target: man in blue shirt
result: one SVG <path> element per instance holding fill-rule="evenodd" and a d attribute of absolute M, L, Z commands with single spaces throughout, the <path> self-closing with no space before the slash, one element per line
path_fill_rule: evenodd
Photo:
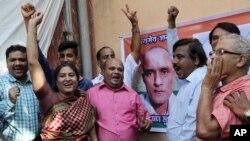
<path fill-rule="evenodd" d="M 33 91 L 32 86 L 31 80 L 27 74 L 28 68 L 26 50 L 25 46 L 17 45 L 11 45 L 6 51 L 6 58 L 8 73 L 0 77 L 0 113 L 4 115 L 1 117 L 1 121 L 3 121 L 2 131 L 5 138 L 9 141 L 29 141 L 34 139 L 39 133 L 39 107 L 37 99 Z"/>

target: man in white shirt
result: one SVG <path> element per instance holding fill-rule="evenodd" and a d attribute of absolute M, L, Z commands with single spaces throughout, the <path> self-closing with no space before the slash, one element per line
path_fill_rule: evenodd
<path fill-rule="evenodd" d="M 169 117 L 167 127 L 167 134 L 170 141 L 191 141 L 195 140 L 196 120 L 196 111 L 199 98 L 201 90 L 201 84 L 204 77 L 206 73 L 206 63 L 207 59 L 204 51 L 200 42 L 196 39 L 182 39 L 177 41 L 173 48 L 173 65 L 179 80 L 179 90 L 177 95 L 171 95 L 169 102 Z"/>
<path fill-rule="evenodd" d="M 177 95 L 171 94 L 169 101 L 169 116 L 167 126 L 167 135 L 169 141 L 194 141 L 196 137 L 195 133 L 196 131 L 196 111 L 200 94 L 201 88 L 201 83 L 206 73 L 206 63 L 207 59 L 201 43 L 196 39 L 184 39 L 178 40 L 177 32 L 172 30 L 168 29 L 167 34 L 168 32 L 168 49 L 171 55 L 173 53 L 173 65 L 177 75 L 178 76 L 179 88 Z M 168 11 L 168 21 L 170 29 L 175 29 L 175 20 L 177 16 L 179 11 L 176 7 L 170 7 Z M 175 43 L 176 38 L 178 41 Z"/>
<path fill-rule="evenodd" d="M 97 54 L 96 52 L 97 66 L 98 64 L 99 68 L 102 68 L 103 64 L 105 63 L 107 59 L 114 58 L 115 58 L 115 54 L 114 50 L 111 47 L 105 46 L 98 50 Z M 104 78 L 102 74 L 100 73 L 99 72 L 98 76 L 95 77 L 92 81 L 93 85 L 95 85 L 103 81 Z"/>

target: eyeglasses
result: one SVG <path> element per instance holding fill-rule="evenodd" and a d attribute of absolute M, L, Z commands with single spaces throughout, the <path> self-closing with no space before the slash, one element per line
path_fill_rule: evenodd
<path fill-rule="evenodd" d="M 224 54 L 229 54 L 238 55 L 242 55 L 242 53 L 239 53 L 228 51 L 224 49 L 217 49 L 219 50 L 209 52 L 209 56 L 211 57 L 215 52 L 215 54 L 220 56 Z"/>

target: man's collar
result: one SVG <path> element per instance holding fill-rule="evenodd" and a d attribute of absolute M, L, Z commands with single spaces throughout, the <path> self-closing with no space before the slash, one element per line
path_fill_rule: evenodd
<path fill-rule="evenodd" d="M 26 79 L 24 83 L 15 78 L 14 76 L 8 73 L 8 78 L 10 82 L 16 82 L 24 84 L 27 83 L 31 83 L 31 81 L 30 77 L 26 74 Z"/>
<path fill-rule="evenodd" d="M 201 73 L 205 74 L 206 72 L 206 66 L 201 66 L 203 67 L 199 67 L 192 71 L 190 75 L 184 80 L 188 80 L 186 81 L 191 82 L 197 79 L 197 77 L 201 77 L 200 73 L 201 75 Z"/>
<path fill-rule="evenodd" d="M 233 88 L 237 86 L 239 89 L 239 87 L 247 85 L 250 86 L 250 84 L 246 82 L 249 82 L 250 80 L 250 76 L 248 75 L 244 75 L 246 76 L 243 76 L 225 85 L 220 87 L 219 90 L 223 92 L 230 90 Z"/>
<path fill-rule="evenodd" d="M 110 88 L 103 80 L 99 85 L 99 89 L 101 89 L 105 87 L 113 91 L 119 91 L 124 90 L 129 91 L 129 88 L 123 83 L 121 87 L 116 89 Z"/>

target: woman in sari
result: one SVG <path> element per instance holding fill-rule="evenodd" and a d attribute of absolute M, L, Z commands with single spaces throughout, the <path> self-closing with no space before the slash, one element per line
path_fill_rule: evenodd
<path fill-rule="evenodd" d="M 55 73 L 57 89 L 53 90 L 46 81 L 45 75 L 39 62 L 38 61 L 37 31 L 37 27 L 41 22 L 43 17 L 43 13 L 35 12 L 29 21 L 28 27 L 27 40 L 27 49 L 28 63 L 29 69 L 31 76 L 33 88 L 36 95 L 39 101 L 40 106 L 41 120 L 41 135 L 42 140 L 76 140 L 87 141 L 91 138 L 91 141 L 97 141 L 94 125 L 95 127 L 95 112 L 93 108 L 89 103 L 83 94 L 83 92 L 77 90 L 77 88 L 79 77 L 76 67 L 73 65 L 68 63 L 59 65 L 56 69 Z"/>

